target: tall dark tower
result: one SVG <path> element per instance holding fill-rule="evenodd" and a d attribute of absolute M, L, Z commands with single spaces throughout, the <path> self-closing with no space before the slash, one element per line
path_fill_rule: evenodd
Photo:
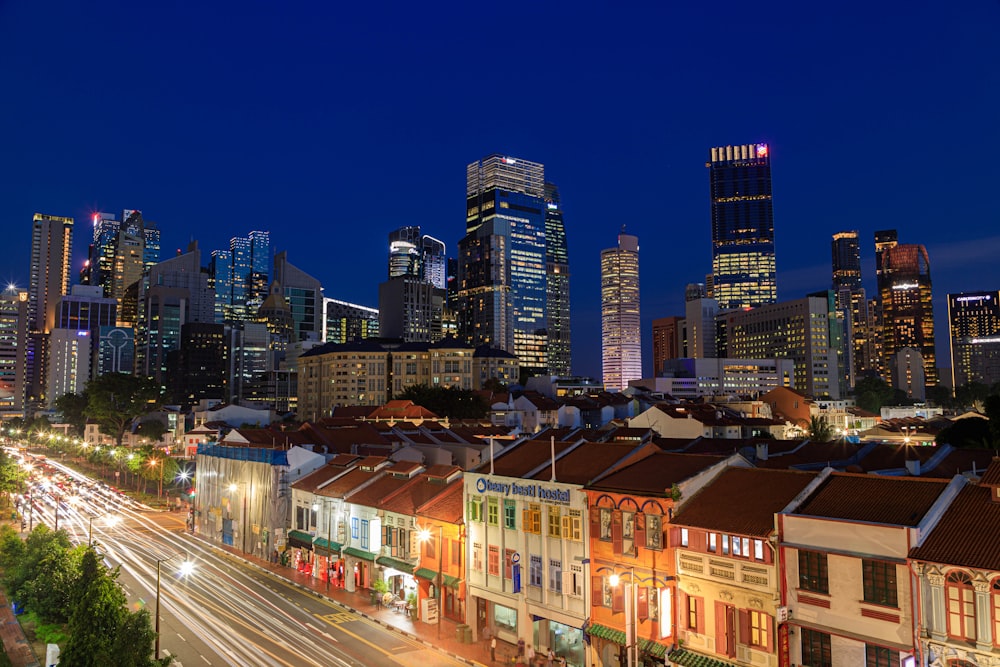
<path fill-rule="evenodd" d="M 777 298 L 771 174 L 769 151 L 766 143 L 712 148 L 709 161 L 712 227 L 713 262 L 712 272 L 713 294 L 721 309 L 752 307 L 776 302 Z"/>
<path fill-rule="evenodd" d="M 936 362 L 930 268 L 928 255 L 924 245 L 898 244 L 883 250 L 881 265 L 882 269 L 880 297 L 882 307 L 883 327 L 883 360 L 889 369 L 893 386 L 903 389 L 907 379 L 900 376 L 897 355 L 906 348 L 915 349 L 922 357 L 926 386 L 935 386 L 939 383 Z"/>
<path fill-rule="evenodd" d="M 571 374 L 570 298 L 570 278 L 568 248 L 558 188 L 553 183 L 546 183 L 544 188 L 546 205 L 545 222 L 548 329 L 548 354 L 550 374 L 566 376 Z"/>
<path fill-rule="evenodd" d="M 883 259 L 885 251 L 898 246 L 898 236 L 896 230 L 881 230 L 874 233 L 875 255 L 876 279 L 878 293 L 881 295 L 883 288 Z"/>
<path fill-rule="evenodd" d="M 859 378 L 872 370 L 872 344 L 869 329 L 868 301 L 862 283 L 859 236 L 857 230 L 837 232 L 832 238 L 832 281 L 837 311 L 842 314 L 844 322 L 845 351 L 848 356 L 844 365 L 847 373 L 845 390 L 854 385 Z"/>

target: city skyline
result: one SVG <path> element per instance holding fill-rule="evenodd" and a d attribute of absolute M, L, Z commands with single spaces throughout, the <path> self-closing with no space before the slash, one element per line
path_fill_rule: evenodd
<path fill-rule="evenodd" d="M 920 6 L 901 15 L 889 7 L 875 7 L 862 27 L 847 9 L 829 16 L 812 9 L 728 7 L 720 16 L 707 9 L 642 6 L 628 13 L 597 6 L 531 10 L 539 26 L 560 26 L 540 41 L 532 30 L 517 31 L 479 7 L 436 24 L 404 8 L 389 18 L 355 8 L 335 16 L 320 8 L 306 17 L 255 6 L 234 14 L 209 9 L 194 23 L 190 17 L 115 4 L 45 13 L 29 4 L 0 8 L 4 80 L 12 100 L 43 100 L 56 96 L 67 104 L 14 104 L 0 112 L 13 132 L 3 165 L 4 228 L 10 231 L 2 278 L 27 289 L 32 214 L 75 217 L 72 279 L 80 273 L 92 213 L 134 207 L 159 224 L 164 261 L 194 238 L 205 255 L 254 230 L 270 230 L 272 249 L 323 283 L 325 297 L 375 307 L 385 270 L 386 234 L 404 225 L 417 225 L 446 244 L 452 257 L 462 234 L 462 167 L 496 151 L 545 164 L 546 179 L 558 184 L 571 264 L 573 372 L 600 378 L 599 252 L 623 223 L 643 241 L 642 296 L 643 374 L 651 373 L 651 321 L 684 313 L 684 287 L 711 272 L 710 198 L 706 164 L 711 146 L 767 143 L 773 162 L 775 246 L 779 302 L 830 287 L 829 238 L 843 229 L 859 230 L 863 285 L 875 295 L 873 233 L 894 227 L 906 243 L 925 245 L 933 265 L 937 358 L 947 364 L 946 294 L 998 288 L 991 252 L 1000 245 L 995 212 L 981 196 L 1000 175 L 989 157 L 1000 144 L 1000 132 L 989 120 L 1000 90 L 1000 75 L 989 67 L 1000 55 L 987 26 L 996 25 L 1000 7 L 977 7 L 958 17 Z M 453 57 L 490 40 L 512 53 L 531 47 L 519 91 L 538 90 L 532 113 L 476 104 L 468 94 L 475 59 Z M 726 48 L 705 54 L 701 44 L 720 43 L 754 34 L 759 76 L 747 77 L 726 70 Z M 459 25 L 481 25 L 480 35 L 464 34 Z M 934 33 L 934 43 L 918 43 L 911 35 Z M 666 41 L 663 25 L 685 25 Z M 258 35 L 267 35 L 268 48 L 257 52 Z M 934 187 L 925 187 L 932 154 Z M 102 40 L 115 43 L 116 49 L 94 49 Z"/>

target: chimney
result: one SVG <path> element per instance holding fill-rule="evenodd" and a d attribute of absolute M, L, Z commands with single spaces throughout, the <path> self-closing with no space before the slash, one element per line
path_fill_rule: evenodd
<path fill-rule="evenodd" d="M 756 445 L 756 456 L 757 460 L 762 461 L 767 461 L 768 459 L 769 448 L 767 442 L 758 442 Z"/>

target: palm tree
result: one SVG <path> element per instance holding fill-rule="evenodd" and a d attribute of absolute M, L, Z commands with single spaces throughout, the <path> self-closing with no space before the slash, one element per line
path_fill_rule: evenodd
<path fill-rule="evenodd" d="M 821 442 L 828 442 L 834 438 L 834 429 L 825 418 L 813 415 L 810 419 L 808 427 L 809 436 L 812 441 Z"/>

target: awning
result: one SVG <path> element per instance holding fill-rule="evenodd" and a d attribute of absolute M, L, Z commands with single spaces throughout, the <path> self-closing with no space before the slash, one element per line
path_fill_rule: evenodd
<path fill-rule="evenodd" d="M 333 541 L 328 542 L 325 538 L 321 538 L 317 537 L 313 543 L 318 554 L 321 551 L 328 553 L 339 553 L 343 547 L 340 543 Z"/>
<path fill-rule="evenodd" d="M 445 574 L 443 577 L 443 586 L 450 588 L 458 588 L 462 580 L 461 578 Z"/>
<path fill-rule="evenodd" d="M 411 575 L 414 573 L 414 565 L 410 564 L 405 561 L 386 556 L 376 558 L 376 563 L 388 567 L 392 568 Z"/>
<path fill-rule="evenodd" d="M 347 547 L 342 550 L 344 554 L 353 556 L 362 559 L 374 562 L 375 558 L 374 554 L 364 550 L 351 547 Z"/>
<path fill-rule="evenodd" d="M 599 624 L 592 623 L 585 629 L 588 634 L 622 646 L 626 646 L 626 633 L 622 631 Z M 645 638 L 641 638 L 637 641 L 640 652 L 661 659 L 665 657 L 668 649 L 666 645 Z M 697 663 L 694 667 L 714 667 L 714 665 Z"/>
<path fill-rule="evenodd" d="M 313 544 L 311 535 L 305 532 L 296 530 L 291 530 L 288 534 L 289 545 L 294 547 L 311 549 Z"/>
<path fill-rule="evenodd" d="M 434 570 L 426 568 L 420 568 L 415 571 L 415 575 L 422 578 L 426 579 L 432 582 L 436 582 L 438 573 Z"/>
<path fill-rule="evenodd" d="M 672 663 L 685 667 L 739 667 L 734 663 L 728 662 L 684 649 L 678 649 L 671 652 L 668 658 Z"/>

